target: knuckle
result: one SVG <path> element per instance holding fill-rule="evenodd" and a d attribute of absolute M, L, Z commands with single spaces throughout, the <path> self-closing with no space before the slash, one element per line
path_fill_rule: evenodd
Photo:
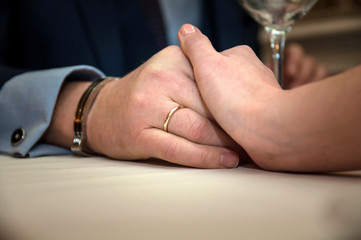
<path fill-rule="evenodd" d="M 212 160 L 216 158 L 215 153 L 211 151 L 202 151 L 197 159 L 197 163 L 196 161 L 195 164 L 197 167 L 210 167 L 209 164 Z"/>
<path fill-rule="evenodd" d="M 247 45 L 241 45 L 236 47 L 239 52 L 249 55 L 254 55 L 254 50 L 253 52 L 252 48 Z"/>
<path fill-rule="evenodd" d="M 178 152 L 179 146 L 179 142 L 175 141 L 174 141 L 172 142 L 171 142 L 167 145 L 164 147 L 163 152 L 163 156 L 165 160 L 173 160 L 177 154 Z"/>
<path fill-rule="evenodd" d="M 175 77 L 172 77 L 172 73 L 164 67 L 164 65 L 154 62 L 155 63 L 151 63 L 144 67 L 142 74 L 142 83 L 148 89 L 154 88 L 155 86 L 159 86 L 159 84 L 165 81 L 169 81 L 173 79 Z"/>
<path fill-rule="evenodd" d="M 176 73 L 172 67 L 168 68 L 163 64 L 155 62 L 151 63 L 144 67 L 142 74 L 142 83 L 148 90 L 151 89 L 156 89 L 160 87 L 171 86 L 169 85 L 176 87 L 182 84 L 182 82 L 186 82 L 188 81 L 183 81 L 184 79 L 180 77 Z M 173 54 L 172 58 L 173 60 L 175 56 Z M 168 85 L 163 85 L 166 83 Z"/>
<path fill-rule="evenodd" d="M 170 55 L 172 56 L 182 54 L 182 51 L 180 47 L 175 45 L 172 45 L 168 46 L 161 51 L 163 53 L 161 54 Z"/>
<path fill-rule="evenodd" d="M 189 123 L 188 133 L 187 133 L 190 139 L 195 142 L 202 143 L 207 141 L 208 137 L 208 126 L 206 122 L 207 121 L 201 121 L 197 119 Z"/>
<path fill-rule="evenodd" d="M 140 109 L 142 109 L 147 106 L 148 102 L 148 100 L 144 93 L 142 92 L 132 92 L 134 93 L 130 94 L 128 102 L 131 107 L 131 109 L 133 109 L 137 111 Z"/>
<path fill-rule="evenodd" d="M 165 70 L 163 66 L 157 62 L 155 61 L 156 62 L 152 62 L 146 65 L 143 70 L 144 78 L 146 80 L 155 80 L 163 77 L 165 73 Z"/>
<path fill-rule="evenodd" d="M 160 52 L 155 55 L 159 56 L 157 57 L 157 61 L 152 61 L 154 62 L 158 62 L 158 65 L 162 65 L 160 67 L 162 67 L 163 65 L 163 70 L 164 68 L 164 59 L 168 59 L 166 63 L 172 65 L 172 63 L 175 63 L 180 62 L 185 60 L 186 58 L 183 52 L 179 46 L 174 45 L 170 45 L 161 50 Z"/>

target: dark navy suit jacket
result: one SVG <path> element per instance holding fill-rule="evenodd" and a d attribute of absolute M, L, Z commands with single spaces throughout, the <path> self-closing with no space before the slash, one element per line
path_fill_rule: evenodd
<path fill-rule="evenodd" d="M 106 75 L 121 76 L 137 67 L 162 48 L 156 41 L 150 24 L 136 0 L 0 0 L 0 87 L 13 76 L 28 70 L 54 68 L 74 65 L 85 64 L 100 68 Z M 256 36 L 257 26 L 242 10 L 236 0 L 204 0 L 203 19 L 201 29 L 211 40 L 217 50 L 223 50 L 241 44 L 250 45 L 257 53 L 257 40 Z"/>

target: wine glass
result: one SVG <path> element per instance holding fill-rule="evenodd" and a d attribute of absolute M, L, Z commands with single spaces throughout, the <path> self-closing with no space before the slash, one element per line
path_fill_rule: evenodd
<path fill-rule="evenodd" d="M 282 69 L 283 53 L 287 32 L 291 31 L 291 26 L 308 12 L 317 1 L 318 0 L 238 0 L 241 5 L 245 8 L 256 21 L 263 25 L 267 34 L 269 35 L 272 52 L 273 66 L 275 76 L 281 86 L 283 85 L 282 78 Z"/>

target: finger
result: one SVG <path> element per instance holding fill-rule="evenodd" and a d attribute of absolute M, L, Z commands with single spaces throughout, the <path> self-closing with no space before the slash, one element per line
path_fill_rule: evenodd
<path fill-rule="evenodd" d="M 306 56 L 301 67 L 300 68 L 301 72 L 300 70 L 299 76 L 298 76 L 302 83 L 306 83 L 311 82 L 316 69 L 316 62 L 314 58 L 310 56 Z"/>
<path fill-rule="evenodd" d="M 228 149 L 220 147 L 197 144 L 180 137 L 152 128 L 154 129 L 147 129 L 142 132 L 142 135 L 144 150 L 149 152 L 151 156 L 165 160 L 173 163 L 200 168 L 233 168 L 237 166 L 239 161 L 238 156 L 236 153 Z"/>
<path fill-rule="evenodd" d="M 186 108 L 181 108 L 176 111 L 172 116 L 169 121 L 168 126 L 168 130 L 169 134 L 173 134 L 198 144 L 218 146 L 226 147 L 235 151 L 242 157 L 242 162 L 246 161 L 248 162 L 250 158 L 249 157 L 242 147 L 237 144 L 224 130 L 219 127 L 219 125 L 213 122 L 194 111 L 190 109 Z M 155 112 L 163 112 L 163 114 L 149 114 L 149 116 L 158 116 L 158 119 L 154 117 L 152 119 L 152 123 L 150 125 L 162 130 L 164 126 L 164 123 L 169 112 L 179 105 L 173 102 L 169 102 L 167 106 L 170 107 L 163 107 L 163 109 L 158 108 Z M 169 109 L 165 112 L 164 109 Z"/>
<path fill-rule="evenodd" d="M 182 109 L 178 111 L 177 115 L 174 114 L 169 122 L 168 127 L 168 132 L 184 138 L 189 140 L 195 143 L 206 145 L 210 145 L 224 147 L 231 149 L 237 153 L 241 157 L 240 162 L 249 162 L 250 158 L 243 148 L 230 137 L 217 123 L 213 122 L 190 109 L 186 108 L 182 108 Z"/>
<path fill-rule="evenodd" d="M 313 81 L 318 81 L 325 78 L 328 74 L 328 71 L 326 67 L 327 66 L 321 65 L 320 64 L 315 72 L 313 77 Z"/>
<path fill-rule="evenodd" d="M 328 76 L 328 69 L 323 65 L 316 65 L 318 66 L 313 66 L 313 71 L 309 77 L 305 79 L 299 76 L 298 76 L 289 84 L 289 88 L 293 88 L 299 86 L 303 84 L 321 80 Z"/>
<path fill-rule="evenodd" d="M 178 36 L 181 47 L 183 51 L 187 56 L 190 60 L 194 68 L 198 70 L 198 64 L 203 62 L 202 59 L 207 58 L 213 54 L 218 53 L 214 49 L 209 39 L 204 35 L 195 27 L 189 24 L 184 24 L 178 32 Z"/>
<path fill-rule="evenodd" d="M 184 138 L 189 140 L 193 142 L 205 145 L 209 145 L 223 147 L 230 149 L 236 152 L 241 157 L 240 162 L 249 162 L 250 158 L 243 148 L 237 143 L 217 124 L 202 116 L 196 112 L 192 111 L 191 109 L 183 108 L 177 115 L 173 117 L 169 123 L 168 128 L 168 132 Z"/>
<path fill-rule="evenodd" d="M 285 71 L 284 73 L 290 77 L 294 77 L 296 73 L 304 54 L 303 48 L 298 44 L 292 43 L 294 44 L 290 44 L 286 49 L 285 54 Z"/>
<path fill-rule="evenodd" d="M 237 149 L 238 145 L 216 124 L 192 110 L 187 108 L 182 108 L 175 113 L 170 119 L 168 126 L 168 132 L 184 138 L 196 143 L 207 145 L 219 146 Z"/>
<path fill-rule="evenodd" d="M 208 107 L 213 109 L 212 113 L 214 114 L 214 108 L 222 104 L 218 102 L 218 99 L 223 100 L 227 98 L 220 95 L 228 95 L 228 91 L 226 88 L 234 90 L 233 86 L 240 84 L 232 78 L 226 78 L 233 69 L 230 65 L 226 64 L 223 60 L 231 58 L 225 58 L 225 56 L 215 50 L 208 38 L 204 35 L 195 27 L 185 23 L 178 32 L 178 37 L 183 51 L 190 61 L 193 67 L 196 82 L 200 92 Z M 220 81 L 216 81 L 216 79 L 223 79 Z M 217 78 L 217 76 L 221 76 L 223 78 Z M 221 88 L 225 91 L 220 91 Z"/>
<path fill-rule="evenodd" d="M 290 88 L 302 85 L 312 81 L 312 77 L 314 73 L 315 69 L 315 61 L 312 57 L 306 56 L 303 60 L 298 69 L 292 82 L 291 84 L 290 82 Z"/>

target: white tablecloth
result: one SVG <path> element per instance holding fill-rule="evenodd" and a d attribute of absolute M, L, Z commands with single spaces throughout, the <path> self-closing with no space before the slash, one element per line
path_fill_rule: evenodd
<path fill-rule="evenodd" d="M 230 170 L 205 170 L 189 168 L 166 164 L 119 161 L 98 157 L 87 158 L 72 156 L 44 157 L 29 159 L 17 159 L 0 155 L 0 239 L 24 240 L 141 239 L 321 239 L 329 240 L 338 239 L 352 240 L 361 239 L 361 171 L 329 174 L 297 174 L 269 172 L 254 168 L 242 167 Z"/>

